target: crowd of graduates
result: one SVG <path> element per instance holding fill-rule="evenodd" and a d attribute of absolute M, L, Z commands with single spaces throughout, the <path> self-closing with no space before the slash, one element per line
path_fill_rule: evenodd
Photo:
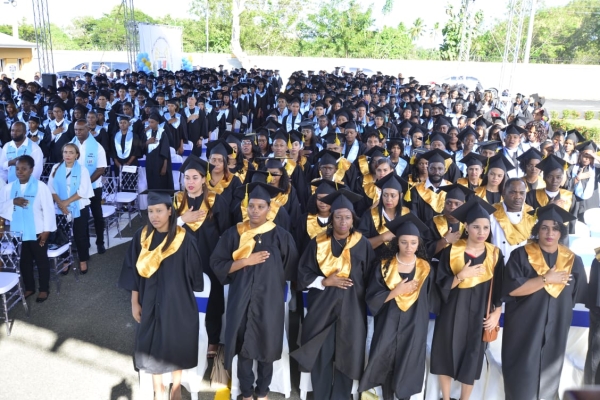
<path fill-rule="evenodd" d="M 284 83 L 277 70 L 224 68 L 184 72 L 86 74 L 85 80 L 60 79 L 57 89 L 20 81 L 0 83 L 5 113 L 0 124 L 0 142 L 9 143 L 11 126 L 19 121 L 27 123 L 27 137 L 39 146 L 47 163 L 64 162 L 64 148 L 83 128 L 98 142 L 117 175 L 124 165 L 136 165 L 145 157 L 148 194 L 148 225 L 135 234 L 118 282 L 132 293 L 132 313 L 139 325 L 135 348 L 135 367 L 153 374 L 156 399 L 162 395 L 161 373 L 173 373 L 172 399 L 180 396 L 181 371 L 197 365 L 198 329 L 206 329 L 209 341 L 206 357 L 215 358 L 220 344 L 224 346 L 224 365 L 230 370 L 235 356 L 243 399 L 267 397 L 275 360 L 281 358 L 286 280 L 291 283 L 293 310 L 308 309 L 302 320 L 299 348 L 290 354 L 302 372 L 310 373 L 315 399 L 349 399 L 354 380 L 362 392 L 381 385 L 384 399 L 406 399 L 423 390 L 427 331 L 431 313 L 436 315 L 429 372 L 438 375 L 443 399 L 449 400 L 452 379 L 461 383 L 461 399 L 468 399 L 481 373 L 487 342 L 494 340 L 504 306 L 502 362 L 506 399 L 556 398 L 574 303 L 584 303 L 590 310 L 590 345 L 585 370 L 585 383 L 598 382 L 600 304 L 596 260 L 592 266 L 589 285 L 581 258 L 568 249 L 568 234 L 588 209 L 599 207 L 597 146 L 578 131 L 552 131 L 542 97 L 501 94 L 494 90 L 468 92 L 468 88 L 423 84 L 413 77 L 320 71 L 294 72 Z M 203 291 L 203 272 L 211 281 L 205 327 L 199 327 L 194 291 Z M 182 191 L 174 192 L 171 156 L 182 155 Z M 374 332 L 367 361 L 365 357 L 368 312 L 375 317 Z M 224 285 L 230 285 L 225 310 Z"/>

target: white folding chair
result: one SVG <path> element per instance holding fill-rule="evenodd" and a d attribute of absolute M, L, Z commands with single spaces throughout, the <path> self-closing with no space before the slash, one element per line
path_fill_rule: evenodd
<path fill-rule="evenodd" d="M 15 232 L 5 231 L 0 234 L 0 258 L 2 263 L 0 275 L 0 296 L 2 303 L 2 308 L 0 318 L 6 322 L 7 336 L 10 336 L 12 325 L 14 321 L 9 318 L 8 313 L 20 300 L 23 304 L 28 317 L 29 315 L 29 308 L 25 300 L 23 288 L 21 284 L 19 263 L 20 259 L 22 232 Z"/>
<path fill-rule="evenodd" d="M 41 181 L 47 184 L 52 168 L 55 164 L 53 163 L 44 163 L 44 164 L 41 176 L 40 177 L 40 181 Z"/>
<path fill-rule="evenodd" d="M 574 235 L 578 237 L 589 237 L 591 233 L 590 228 L 590 226 L 580 221 L 576 221 L 575 224 L 575 231 Z"/>
<path fill-rule="evenodd" d="M 600 220 L 600 208 L 594 208 L 584 211 L 584 219 L 585 223 L 589 229 L 589 234 L 593 237 L 600 237 L 600 224 L 598 223 Z"/>
<path fill-rule="evenodd" d="M 600 247 L 600 237 L 579 237 L 572 242 L 569 246 L 570 250 L 574 252 L 576 255 L 580 256 L 583 262 L 584 267 L 589 268 L 591 265 L 595 257 L 595 253 L 594 249 Z"/>
<path fill-rule="evenodd" d="M 121 169 L 119 179 L 119 187 L 117 192 L 114 197 L 114 202 L 120 207 L 126 207 L 129 219 L 129 225 L 130 227 L 132 218 L 131 216 L 132 212 L 139 212 L 139 206 L 138 199 L 139 201 L 138 180 L 138 167 L 134 166 L 123 166 Z M 118 208 L 119 216 L 123 214 Z"/>
<path fill-rule="evenodd" d="M 181 179 L 181 173 L 179 170 L 183 162 L 183 157 L 177 154 L 171 154 L 172 172 L 174 185 L 174 189 L 175 191 L 179 191 L 181 187 L 180 183 Z"/>
<path fill-rule="evenodd" d="M 76 281 L 79 281 L 79 270 L 75 264 L 72 252 L 72 223 L 59 210 L 56 216 L 57 229 L 61 229 L 66 235 L 68 239 L 67 243 L 60 245 L 49 244 L 47 252 L 50 264 L 50 280 L 56 282 L 57 294 L 60 294 L 61 280 L 59 274 L 72 266 Z"/>
<path fill-rule="evenodd" d="M 117 204 L 115 203 L 116 195 L 118 192 L 118 179 L 115 177 L 102 177 L 102 211 L 105 224 L 107 240 L 107 247 L 110 247 L 110 235 L 109 230 L 111 225 L 115 225 L 117 229 L 117 232 L 120 238 L 122 237 L 119 225 L 119 216 L 117 212 Z"/>

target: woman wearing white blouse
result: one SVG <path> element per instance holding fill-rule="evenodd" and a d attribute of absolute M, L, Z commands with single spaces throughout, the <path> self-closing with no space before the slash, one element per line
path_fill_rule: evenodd
<path fill-rule="evenodd" d="M 80 165 L 77 161 L 80 155 L 78 147 L 75 144 L 69 143 L 64 145 L 62 151 L 63 157 L 63 161 L 53 167 L 48 182 L 48 186 L 51 190 L 54 201 L 60 213 L 66 215 L 70 215 L 73 221 L 73 234 L 80 264 L 80 270 L 82 274 L 87 274 L 87 261 L 89 258 L 89 240 L 87 226 L 89 218 L 89 209 L 90 199 L 94 194 L 88 170 Z"/>

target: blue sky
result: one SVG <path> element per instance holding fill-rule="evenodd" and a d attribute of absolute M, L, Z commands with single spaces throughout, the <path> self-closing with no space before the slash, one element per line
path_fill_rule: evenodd
<path fill-rule="evenodd" d="M 366 8 L 372 3 L 377 26 L 396 26 L 400 21 L 409 27 L 417 17 L 421 17 L 424 21 L 426 26 L 425 33 L 419 42 L 422 47 L 431 47 L 436 45 L 434 37 L 430 32 L 437 21 L 442 28 L 446 19 L 445 8 L 449 2 L 457 8 L 461 5 L 461 0 L 430 0 L 418 1 L 396 0 L 392 12 L 385 16 L 380 13 L 385 0 L 374 0 L 370 2 L 364 2 Z M 91 15 L 90 10 L 94 10 L 96 16 L 107 13 L 114 7 L 121 4 L 121 0 L 103 0 L 99 1 L 83 0 L 48 0 L 49 13 L 50 21 L 60 26 L 67 26 L 72 19 L 83 16 Z M 17 0 L 16 8 L 4 3 L 8 0 L 0 0 L 0 24 L 10 24 L 15 17 L 19 20 L 23 17 L 31 21 L 32 11 L 32 0 Z M 486 24 L 490 24 L 496 18 L 504 15 L 509 0 L 476 0 L 471 4 L 474 10 L 483 9 Z M 154 17 L 164 15 L 165 3 L 160 1 L 134 0 L 134 7 Z M 190 0 L 169 0 L 170 13 L 173 17 L 180 18 L 189 17 L 188 11 Z M 565 5 L 569 0 L 538 0 L 538 4 L 544 4 L 548 6 Z M 441 42 L 441 32 L 437 36 L 437 42 Z"/>

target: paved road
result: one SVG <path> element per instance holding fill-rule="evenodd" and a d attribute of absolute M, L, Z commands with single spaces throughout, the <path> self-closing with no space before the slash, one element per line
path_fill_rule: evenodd
<path fill-rule="evenodd" d="M 574 109 L 580 111 L 586 111 L 591 110 L 596 111 L 600 111 L 600 101 L 574 100 L 553 100 L 547 99 L 545 105 L 546 108 L 551 111 L 555 110 L 559 112 L 559 114 L 566 109 Z M 597 114 L 595 118 L 599 118 Z"/>
<path fill-rule="evenodd" d="M 61 294 L 57 294 L 55 285 L 51 283 L 51 293 L 48 301 L 41 304 L 34 303 L 35 296 L 28 299 L 28 303 L 31 308 L 31 316 L 27 318 L 20 303 L 9 314 L 16 319 L 11 336 L 7 338 L 4 324 L 0 324 L 0 370 L 2 386 L 0 390 L 0 400 L 29 399 L 43 398 L 50 400 L 82 399 L 89 400 L 132 400 L 143 399 L 139 392 L 137 373 L 133 370 L 132 355 L 135 325 L 130 313 L 130 302 L 128 293 L 116 286 L 122 263 L 128 244 L 122 244 L 108 250 L 105 254 L 92 256 L 89 262 L 90 272 L 76 283 L 73 272 L 62 278 Z M 202 400 L 212 400 L 215 395 L 206 381 L 206 389 L 200 392 Z M 134 230 L 125 229 L 122 235 L 131 237 Z M 283 395 L 273 394 L 269 399 L 278 400 L 283 399 Z M 140 227 L 141 223 L 139 217 L 134 220 L 134 228 Z M 291 399 L 300 399 L 296 390 Z M 190 399 L 190 394 L 184 391 L 184 399 Z M 293 387 L 298 387 L 297 378 L 294 378 Z"/>

